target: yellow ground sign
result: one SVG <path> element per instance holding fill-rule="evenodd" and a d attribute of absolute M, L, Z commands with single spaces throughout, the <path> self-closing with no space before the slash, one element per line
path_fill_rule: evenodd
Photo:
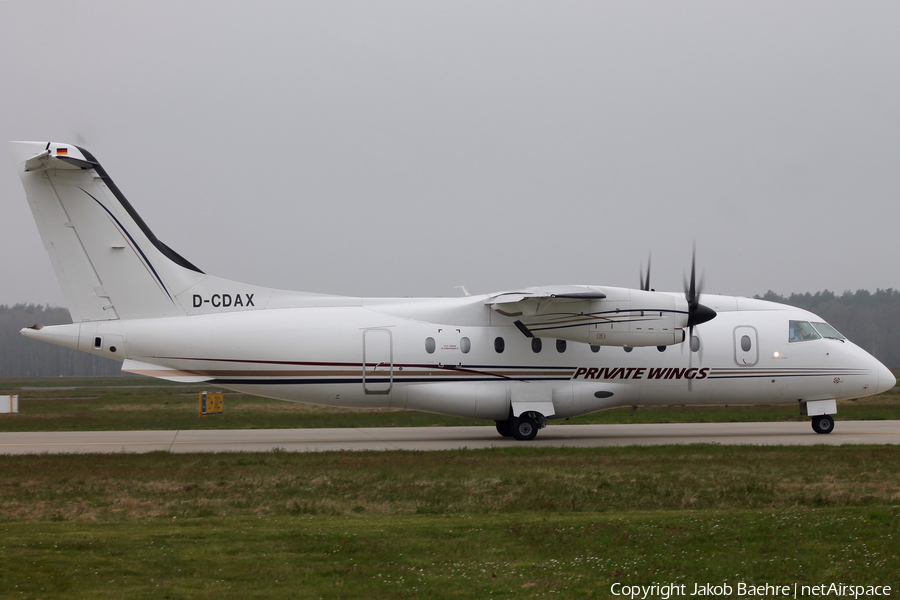
<path fill-rule="evenodd" d="M 199 396 L 199 416 L 206 416 L 216 414 L 220 414 L 224 412 L 224 401 L 222 393 L 213 393 L 201 392 Z"/>

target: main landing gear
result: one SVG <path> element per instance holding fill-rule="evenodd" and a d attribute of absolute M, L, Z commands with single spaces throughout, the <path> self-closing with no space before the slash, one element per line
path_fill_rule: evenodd
<path fill-rule="evenodd" d="M 534 418 L 531 413 L 524 413 L 518 417 L 511 416 L 507 419 L 502 421 L 496 421 L 496 427 L 499 434 L 505 437 L 511 437 L 521 441 L 529 441 L 535 438 L 539 429 L 542 428 L 540 423 L 546 420 L 538 415 L 539 419 Z"/>
<path fill-rule="evenodd" d="M 815 432 L 819 434 L 827 434 L 834 430 L 834 419 L 829 415 L 818 415 L 813 417 L 812 418 L 812 427 Z"/>

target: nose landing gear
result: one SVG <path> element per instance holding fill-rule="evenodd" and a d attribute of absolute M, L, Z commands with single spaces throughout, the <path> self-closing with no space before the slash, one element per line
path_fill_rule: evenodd
<path fill-rule="evenodd" d="M 812 418 L 812 427 L 815 432 L 819 434 L 827 434 L 834 430 L 834 419 L 829 415 L 818 415 L 813 417 Z"/>

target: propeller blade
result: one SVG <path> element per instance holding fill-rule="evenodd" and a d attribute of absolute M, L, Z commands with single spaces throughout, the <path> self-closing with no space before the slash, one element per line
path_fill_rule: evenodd
<path fill-rule="evenodd" d="M 688 302 L 689 310 L 693 310 L 699 302 L 698 297 L 699 295 L 696 286 L 696 247 L 695 245 L 692 254 L 692 260 L 690 282 L 686 290 L 686 299 Z"/>
<path fill-rule="evenodd" d="M 646 279 L 644 277 L 643 271 L 643 267 L 641 264 L 640 275 L 640 289 L 644 291 L 650 291 L 650 277 L 651 263 L 652 255 L 648 255 L 648 261 Z"/>
<path fill-rule="evenodd" d="M 693 328 L 697 325 L 707 322 L 716 316 L 716 311 L 700 304 L 699 299 L 702 292 L 703 282 L 702 275 L 699 286 L 697 283 L 696 270 L 696 244 L 692 253 L 692 261 L 690 281 L 685 281 L 685 296 L 688 306 L 688 324 L 691 334 L 691 340 L 693 335 Z"/>
<path fill-rule="evenodd" d="M 689 340 L 690 338 L 689 349 L 689 369 L 693 369 L 693 353 L 694 355 L 693 346 L 693 338 L 694 340 L 693 331 L 693 325 L 690 328 Z M 692 393 L 692 379 L 688 379 L 688 391 Z"/>

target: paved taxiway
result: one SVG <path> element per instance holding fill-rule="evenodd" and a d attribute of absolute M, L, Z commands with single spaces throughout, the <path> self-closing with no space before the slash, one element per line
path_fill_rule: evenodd
<path fill-rule="evenodd" d="M 535 441 L 525 442 L 500 437 L 492 426 L 393 428 L 290 429 L 63 432 L 0 432 L 0 454 L 44 453 L 133 452 L 167 451 L 176 452 L 223 452 L 230 451 L 263 452 L 278 448 L 296 452 L 343 450 L 439 450 L 521 446 L 544 447 L 583 447 L 706 443 L 765 445 L 787 445 L 900 444 L 900 420 L 886 421 L 838 421 L 832 434 L 820 435 L 813 432 L 809 423 L 712 423 L 585 425 L 552 425 L 541 431 Z"/>

